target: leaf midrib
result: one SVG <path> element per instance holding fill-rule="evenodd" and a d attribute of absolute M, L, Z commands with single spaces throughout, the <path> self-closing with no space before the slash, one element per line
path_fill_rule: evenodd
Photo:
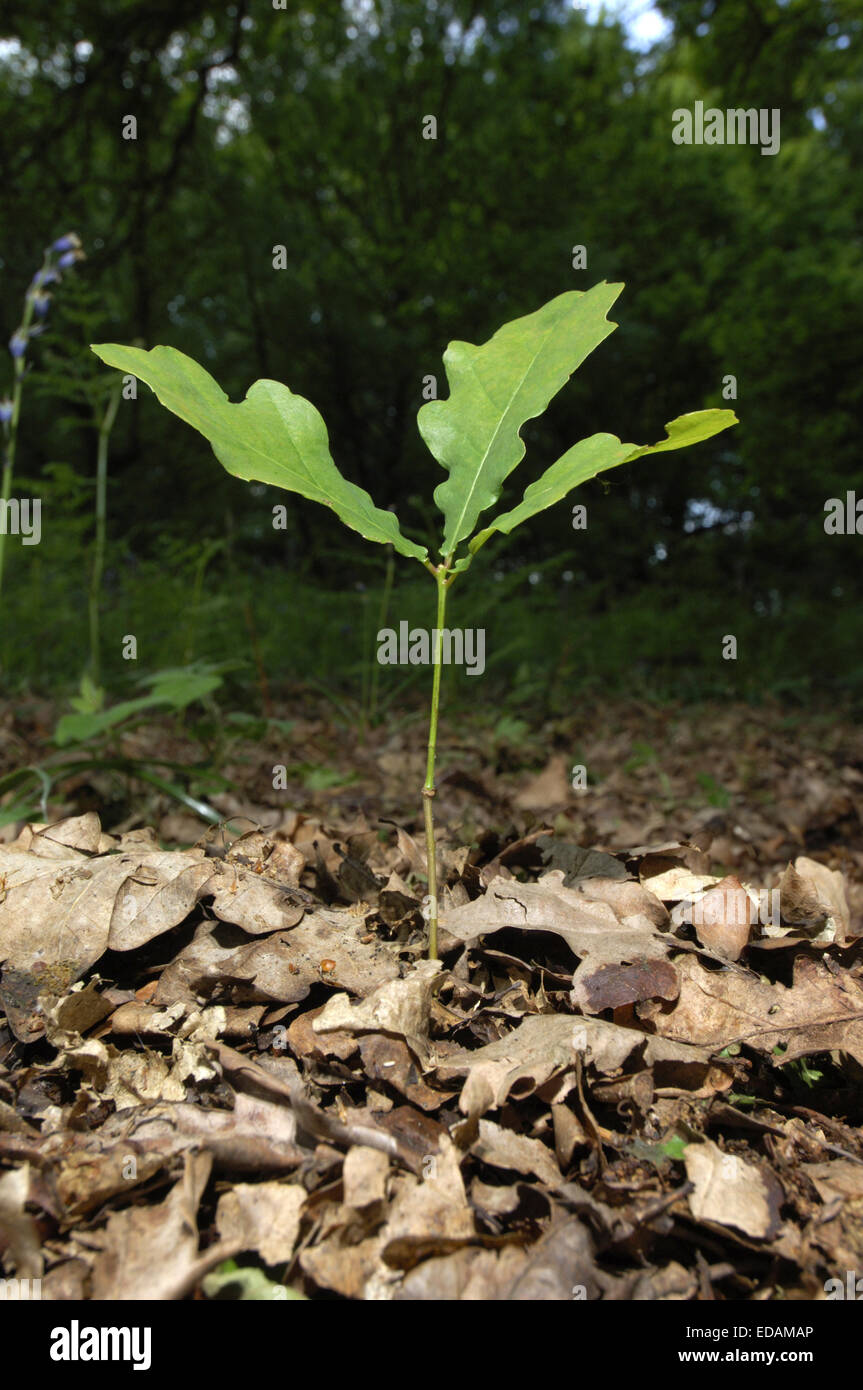
<path fill-rule="evenodd" d="M 506 421 L 515 399 L 540 354 L 547 345 L 548 339 L 553 327 L 558 325 L 554 325 L 547 330 L 546 334 L 516 385 L 490 439 L 454 528 L 454 537 L 449 548 L 454 549 L 465 537 L 458 534 L 462 525 L 471 500 L 475 492 L 496 440 Z M 479 379 L 472 363 L 470 370 L 493 406 L 495 405 L 483 383 Z M 524 445 L 516 428 L 516 439 Z"/>

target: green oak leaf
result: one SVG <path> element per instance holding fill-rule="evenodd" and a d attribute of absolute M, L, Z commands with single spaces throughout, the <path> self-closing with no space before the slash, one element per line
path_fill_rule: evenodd
<path fill-rule="evenodd" d="M 342 476 L 330 455 L 326 425 L 314 405 L 279 382 L 263 379 L 254 382 L 243 401 L 233 404 L 206 370 L 188 356 L 171 347 L 157 346 L 149 351 L 115 344 L 92 344 L 92 349 L 105 363 L 142 379 L 154 392 L 162 404 L 205 436 L 225 470 L 238 477 L 275 485 L 332 508 L 346 525 L 371 541 L 392 544 L 400 554 L 425 562 L 428 550 L 403 537 L 395 514 L 376 507 L 368 493 Z"/>
<path fill-rule="evenodd" d="M 504 481 L 522 459 L 526 448 L 519 432 L 527 421 L 540 415 L 579 365 L 617 326 L 605 317 L 624 286 L 600 282 L 587 292 L 569 291 L 555 298 L 535 312 L 505 324 L 482 346 L 459 341 L 450 343 L 443 357 L 451 394 L 444 400 L 427 402 L 418 413 L 418 426 L 425 443 L 450 476 L 435 491 L 434 500 L 444 514 L 445 532 L 440 554 L 450 557 L 460 542 L 471 535 L 480 513 L 497 501 Z"/>
<path fill-rule="evenodd" d="M 456 569 L 466 568 L 472 556 L 494 532 L 510 533 L 517 525 L 559 501 L 581 483 L 604 471 L 647 454 L 682 448 L 709 438 L 739 421 L 732 410 L 710 409 L 683 414 L 665 426 L 666 437 L 653 446 L 639 446 L 621 442 L 616 436 L 602 433 L 591 436 L 574 445 L 535 482 L 528 487 L 520 504 L 508 512 L 502 514 L 470 541 L 470 555 L 457 563 Z"/>

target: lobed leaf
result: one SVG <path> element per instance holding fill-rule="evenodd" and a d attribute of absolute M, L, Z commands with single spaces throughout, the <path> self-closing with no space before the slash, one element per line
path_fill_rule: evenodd
<path fill-rule="evenodd" d="M 624 286 L 602 282 L 585 292 L 567 291 L 531 314 L 505 324 L 482 346 L 459 341 L 451 342 L 443 356 L 451 395 L 446 400 L 427 402 L 418 412 L 418 425 L 423 439 L 450 477 L 435 490 L 434 499 L 444 514 L 445 531 L 441 552 L 446 558 L 473 532 L 479 514 L 497 501 L 504 481 L 521 460 L 526 449 L 519 432 L 526 421 L 540 415 L 587 355 L 617 327 L 605 317 Z"/>
<path fill-rule="evenodd" d="M 572 447 L 535 482 L 528 487 L 520 504 L 497 518 L 470 541 L 471 557 L 495 531 L 509 534 L 517 525 L 564 498 L 576 486 L 599 473 L 647 454 L 682 448 L 709 438 L 738 422 L 733 410 L 710 409 L 683 414 L 665 426 L 666 437 L 653 446 L 639 446 L 621 442 L 616 436 L 602 433 L 588 437 Z M 456 565 L 455 569 L 466 568 L 470 561 L 470 555 Z"/>
<path fill-rule="evenodd" d="M 429 552 L 402 535 L 396 515 L 376 507 L 368 493 L 342 476 L 331 457 L 325 423 L 313 405 L 281 383 L 265 379 L 255 381 L 242 402 L 232 403 L 211 376 L 196 361 L 174 348 L 158 346 L 148 351 L 115 344 L 93 344 L 91 349 L 108 365 L 133 374 L 150 386 L 162 404 L 201 433 L 209 442 L 225 470 L 240 478 L 265 482 L 293 492 L 332 508 L 346 525 L 371 541 L 390 543 L 401 554 L 424 562 Z"/>

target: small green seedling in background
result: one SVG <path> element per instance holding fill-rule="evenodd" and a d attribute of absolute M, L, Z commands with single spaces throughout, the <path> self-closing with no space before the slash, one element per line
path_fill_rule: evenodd
<path fill-rule="evenodd" d="M 534 312 L 504 325 L 483 345 L 452 341 L 444 354 L 450 397 L 425 403 L 418 412 L 418 430 L 447 475 L 433 495 L 445 521 L 438 563 L 429 558 L 428 549 L 404 536 L 394 513 L 377 508 L 368 493 L 342 477 L 330 455 L 326 425 L 313 404 L 272 379 L 254 382 L 242 403 L 232 403 L 202 366 L 174 348 L 158 346 L 148 351 L 114 344 L 92 345 L 101 360 L 144 381 L 167 408 L 205 435 L 225 470 L 241 478 L 276 485 L 332 508 L 345 524 L 369 540 L 392 545 L 396 552 L 427 567 L 438 591 L 426 778 L 422 789 L 428 865 L 429 957 L 437 958 L 437 880 L 432 801 L 435 795 L 435 759 L 440 691 L 442 635 L 445 627 L 447 593 L 457 576 L 467 570 L 479 548 L 495 533 L 509 534 L 516 526 L 565 498 L 579 483 L 645 454 L 676 449 L 707 439 L 737 422 L 733 411 L 714 409 L 685 414 L 666 425 L 666 437 L 654 446 L 638 446 L 601 432 L 576 443 L 524 492 L 521 502 L 477 529 L 481 515 L 498 502 L 504 483 L 524 456 L 523 424 L 540 415 L 582 362 L 617 327 L 606 315 L 624 286 L 601 282 L 586 292 L 568 291 Z"/>

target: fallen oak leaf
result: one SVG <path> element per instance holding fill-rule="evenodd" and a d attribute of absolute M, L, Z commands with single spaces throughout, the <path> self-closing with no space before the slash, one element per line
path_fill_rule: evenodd
<path fill-rule="evenodd" d="M 694 955 L 676 960 L 681 992 L 672 1009 L 652 1011 L 650 1022 L 657 1035 L 717 1050 L 742 1042 L 771 1057 L 779 1044 L 785 1047 L 780 1064 L 818 1052 L 846 1051 L 863 1066 L 863 989 L 849 973 L 837 977 L 823 962 L 802 954 L 795 958 L 792 987 L 767 983 L 753 976 L 730 971 L 709 971 Z"/>
<path fill-rule="evenodd" d="M 684 1079 L 687 1072 L 700 1082 L 708 1071 L 712 1050 L 678 1042 L 669 1047 L 670 1039 L 659 1038 L 600 1019 L 566 1014 L 529 1015 L 507 1035 L 481 1048 L 453 1053 L 437 1063 L 436 1074 L 444 1083 L 460 1076 L 465 1078 L 459 1104 L 463 1113 L 474 1119 L 499 1106 L 510 1096 L 521 1099 L 535 1092 L 554 1077 L 575 1068 L 579 1058 L 603 1075 L 621 1070 L 636 1052 L 644 1065 L 664 1065 Z"/>

